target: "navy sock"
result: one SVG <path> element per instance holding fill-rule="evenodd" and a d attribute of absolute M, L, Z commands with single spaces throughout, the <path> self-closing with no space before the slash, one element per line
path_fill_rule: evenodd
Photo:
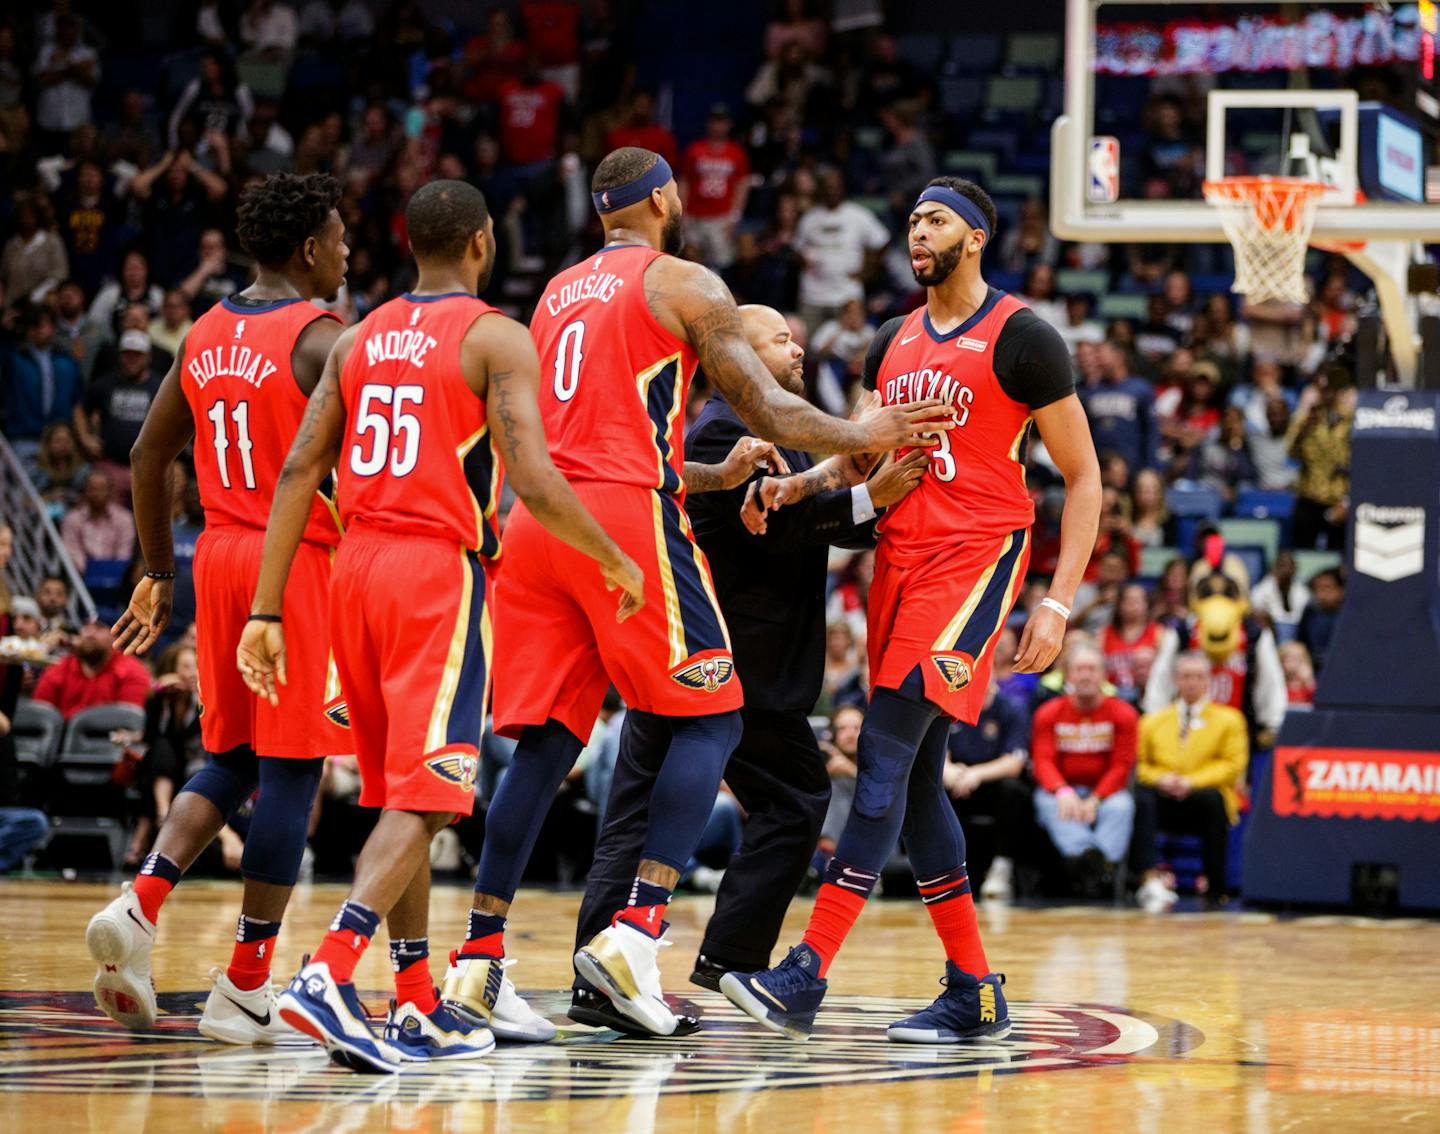
<path fill-rule="evenodd" d="M 663 934 L 665 926 L 664 916 L 673 892 L 662 885 L 636 877 L 633 882 L 627 906 L 616 914 L 616 921 L 624 921 L 657 939 Z"/>
<path fill-rule="evenodd" d="M 743 727 L 739 711 L 676 720 L 672 737 L 651 794 L 648 828 L 641 857 L 683 872 L 710 818 L 726 763 L 741 738 Z"/>
<path fill-rule="evenodd" d="M 343 902 L 330 927 L 331 932 L 347 931 L 360 934 L 367 938 L 373 937 L 378 930 L 381 919 L 377 913 L 361 903 L 348 899 Z"/>
<path fill-rule="evenodd" d="M 397 974 L 417 961 L 429 959 L 428 937 L 411 939 L 392 939 L 389 946 L 390 958 L 393 969 Z"/>
<path fill-rule="evenodd" d="M 179 866 L 169 858 L 157 852 L 151 852 L 145 859 L 138 873 L 143 876 L 152 876 L 164 879 L 173 886 L 178 883 L 182 876 L 182 872 Z"/>
<path fill-rule="evenodd" d="M 478 956 L 498 958 L 504 956 L 503 935 L 506 924 L 506 917 L 472 909 L 469 913 L 469 926 L 466 940 L 459 952 L 461 956 Z"/>
<path fill-rule="evenodd" d="M 513 757 L 486 814 L 486 829 L 474 890 L 507 902 L 512 900 L 529 859 L 542 824 L 560 786 L 585 744 L 558 721 L 549 720 L 544 725 L 525 727 Z"/>

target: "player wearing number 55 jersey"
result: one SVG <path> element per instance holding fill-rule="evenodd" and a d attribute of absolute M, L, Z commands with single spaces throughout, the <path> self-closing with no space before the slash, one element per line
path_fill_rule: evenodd
<path fill-rule="evenodd" d="M 506 564 L 496 591 L 496 720 L 499 731 L 519 738 L 517 754 L 490 808 L 470 930 L 445 996 L 478 1015 L 486 1010 L 489 975 L 502 964 L 505 915 L 554 792 L 588 739 L 608 684 L 614 683 L 631 710 L 675 718 L 666 750 L 650 803 L 650 822 L 627 908 L 575 958 L 578 968 L 612 1003 L 623 1027 L 672 1035 L 678 1022 L 661 997 L 655 958 L 671 891 L 709 816 L 726 759 L 740 737 L 741 686 L 704 556 L 695 543 L 684 510 L 684 492 L 722 486 L 717 467 L 685 464 L 681 431 L 688 386 L 697 362 L 759 437 L 803 449 L 842 452 L 882 449 L 919 438 L 917 423 L 935 413 L 935 403 L 885 410 L 862 423 L 835 420 L 779 386 L 752 349 L 733 298 L 712 271 L 674 257 L 682 244 L 680 199 L 668 165 L 653 151 L 624 147 L 598 165 L 591 186 L 608 242 L 593 255 L 554 278 L 543 291 L 530 327 L 541 358 L 541 410 L 555 464 L 646 573 L 646 603 L 636 617 L 618 626 L 597 580 L 577 567 L 574 554 L 542 529 L 527 507 L 516 507 L 507 526 Z"/>
<path fill-rule="evenodd" d="M 883 517 L 867 613 L 872 699 L 858 745 L 855 801 L 802 941 L 775 970 L 723 977 L 722 990 L 740 1007 L 782 1034 L 807 1036 L 826 988 L 825 973 L 862 907 L 898 837 L 903 837 L 917 883 L 947 955 L 946 992 L 930 1008 L 888 1029 L 896 1041 L 947 1042 L 1002 1036 L 1010 1030 L 999 976 L 991 974 L 979 936 L 965 863 L 965 838 L 941 782 L 951 721 L 973 726 L 984 703 L 995 644 L 1025 576 L 1033 511 L 1024 476 L 1025 441 L 1033 422 L 1066 483 L 1061 551 L 1049 595 L 1025 626 L 1015 667 L 1018 672 L 1042 672 L 1058 654 L 1071 602 L 1095 543 L 1100 497 L 1099 471 L 1085 415 L 1075 394 L 1069 355 L 1057 333 L 1014 298 L 987 286 L 978 267 L 997 223 L 993 204 L 983 189 L 959 178 L 939 178 L 922 192 L 910 216 L 911 263 L 917 281 L 928 289 L 925 307 L 883 326 L 867 355 L 864 381 L 889 406 L 938 395 L 952 410 L 956 428 L 941 435 L 922 483 Z"/>
<path fill-rule="evenodd" d="M 491 571 L 500 551 L 494 516 L 503 462 L 516 492 L 540 523 L 582 554 L 577 571 L 623 593 L 611 598 L 612 617 L 626 618 L 644 598 L 641 572 L 591 516 L 550 462 L 535 400 L 538 360 L 526 330 L 476 298 L 494 262 L 493 226 L 480 191 L 461 181 L 436 181 L 417 190 L 406 206 L 407 234 L 419 268 L 417 289 L 382 306 L 338 339 L 280 476 L 252 611 L 236 660 L 249 685 L 271 700 L 285 692 L 288 618 L 280 618 L 280 599 L 307 521 L 307 500 L 333 466 L 346 529 L 333 570 L 330 601 L 336 659 L 362 776 L 361 802 L 382 811 L 357 863 L 354 885 L 320 947 L 278 1001 L 281 1019 L 321 1041 L 342 1066 L 390 1073 L 405 1061 L 483 1056 L 495 1041 L 483 1022 L 467 1023 L 438 1001 L 428 962 L 429 841 L 455 814 L 470 814 L 489 684 Z M 397 997 L 382 1039 L 371 1032 L 353 987 L 353 971 L 382 918 L 387 918 Z M 534 1028 L 544 1023 L 507 1002 L 507 1020 Z"/>
<path fill-rule="evenodd" d="M 273 1013 L 269 974 L 276 936 L 303 855 L 310 808 L 326 755 L 351 751 L 351 740 L 323 714 L 331 642 L 326 608 L 331 553 L 341 534 L 331 501 L 312 491 L 305 503 L 303 538 L 283 607 L 297 630 L 286 689 L 278 705 L 257 704 L 235 671 L 233 660 L 258 575 L 264 531 L 281 466 L 341 325 L 309 300 L 334 296 L 343 280 L 348 253 L 338 212 L 339 186 L 331 177 L 276 175 L 246 193 L 238 213 L 237 238 L 260 265 L 256 283 L 212 308 L 193 325 L 164 380 L 132 453 L 135 518 L 148 570 L 116 627 L 117 643 L 134 653 L 148 650 L 168 620 L 173 573 L 170 464 L 193 438 L 196 476 L 206 520 L 194 563 L 202 739 L 211 759 L 178 793 L 144 867 L 128 891 L 92 920 L 86 941 L 99 967 L 95 987 L 101 1009 L 128 1026 L 150 1026 L 156 1012 L 147 954 L 160 908 L 170 889 L 258 785 L 259 793 L 241 864 L 245 892 L 231 965 L 216 981 L 199 1025 L 203 1035 L 230 1042 L 271 1042 L 287 1030 Z"/>

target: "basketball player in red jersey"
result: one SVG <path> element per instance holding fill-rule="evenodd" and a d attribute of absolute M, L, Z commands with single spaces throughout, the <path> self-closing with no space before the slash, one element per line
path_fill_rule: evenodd
<path fill-rule="evenodd" d="M 888 1028 L 892 1041 L 938 1043 L 1003 1037 L 1010 1027 L 999 975 L 991 973 L 980 939 L 965 864 L 965 838 L 941 782 L 951 720 L 973 726 L 983 705 L 995 645 L 1025 577 L 1034 512 L 1024 476 L 1024 445 L 1033 422 L 1067 486 L 1060 554 L 1048 595 L 1026 624 L 1015 663 L 1017 672 L 1043 672 L 1058 654 L 1074 597 L 1096 539 L 1101 488 L 1089 427 L 1076 394 L 1068 352 L 1058 333 L 1016 299 L 985 284 L 980 259 L 996 227 L 990 196 L 972 182 L 948 177 L 930 182 L 909 216 L 911 267 L 928 294 L 924 307 L 884 324 L 866 355 L 865 382 L 889 406 L 938 395 L 953 409 L 956 425 L 932 451 L 928 476 L 883 517 L 867 616 L 872 699 L 859 742 L 854 804 L 801 943 L 773 970 L 722 977 L 721 988 L 732 1002 L 778 1033 L 806 1038 L 826 989 L 825 973 L 862 908 L 897 840 L 903 837 L 920 891 L 946 952 L 945 993 L 925 1010 Z"/>
<path fill-rule="evenodd" d="M 228 970 L 218 969 L 198 1029 L 210 1038 L 235 1043 L 273 1043 L 281 1035 L 299 1038 L 275 1016 L 269 974 L 276 937 L 304 852 L 309 813 L 326 755 L 350 751 L 353 742 L 322 714 L 329 659 L 329 629 L 325 603 L 331 552 L 340 534 L 330 501 L 315 493 L 305 501 L 303 545 L 284 605 L 302 629 L 285 696 L 278 705 L 257 705 L 234 670 L 233 658 L 257 576 L 264 529 L 280 468 L 341 325 L 310 300 L 334 298 L 343 281 L 348 255 L 337 205 L 341 187 L 329 176 L 274 175 L 247 192 L 237 214 L 237 236 L 259 267 L 256 283 L 209 309 L 191 328 L 164 379 L 132 453 L 134 511 L 147 572 L 115 627 L 116 642 L 129 653 L 145 653 L 162 632 L 170 616 L 174 571 L 170 467 L 193 438 L 196 476 L 206 519 L 194 562 L 202 739 L 211 761 L 182 787 L 137 878 L 89 923 L 85 941 L 98 966 L 94 994 L 101 1009 L 128 1028 L 149 1028 L 157 1013 L 149 960 L 159 911 L 171 888 L 258 786 L 259 792 L 241 866 L 244 889 L 234 951 Z"/>
<path fill-rule="evenodd" d="M 497 587 L 496 729 L 520 742 L 490 809 L 468 936 L 443 987 L 444 998 L 475 1019 L 484 1019 L 502 982 L 504 920 L 552 797 L 589 737 L 607 687 L 613 682 L 629 707 L 677 720 L 651 799 L 649 828 L 626 908 L 575 957 L 579 972 L 606 995 L 631 1029 L 673 1035 L 678 1021 L 661 996 L 656 958 L 671 892 L 709 817 L 726 760 L 740 737 L 741 688 L 705 558 L 694 541 L 683 507 L 685 491 L 710 490 L 727 483 L 722 467 L 684 463 L 682 429 L 688 385 L 697 363 L 750 427 L 768 442 L 824 452 L 872 451 L 930 442 L 941 403 L 931 399 L 879 410 L 859 422 L 834 419 L 780 386 L 754 352 L 731 294 L 712 271 L 674 256 L 681 246 L 681 203 L 668 163 L 650 150 L 622 147 L 599 163 L 591 185 L 608 241 L 598 252 L 554 278 L 543 291 L 530 328 L 541 357 L 541 410 L 555 465 L 646 573 L 646 603 L 633 620 L 616 626 L 598 581 L 573 551 L 544 531 L 525 507 L 516 507 L 507 524 L 507 566 Z"/>
<path fill-rule="evenodd" d="M 305 528 L 307 501 L 333 467 L 345 533 L 336 558 L 330 592 L 334 652 L 362 777 L 361 805 L 383 809 L 357 864 L 354 885 L 320 947 L 278 1000 L 280 1017 L 323 1043 L 341 1065 L 372 1072 L 397 1071 L 400 1061 L 477 1058 L 495 1045 L 490 1030 L 464 1022 L 438 1001 L 428 962 L 429 842 L 457 814 L 470 814 L 489 687 L 490 571 L 501 550 L 495 520 L 503 458 L 516 492 L 536 520 L 582 554 L 576 568 L 611 590 L 609 618 L 624 620 L 645 601 L 642 572 L 596 522 L 549 460 L 536 403 L 538 360 L 526 330 L 477 298 L 494 262 L 493 226 L 480 191 L 461 181 L 434 181 L 416 192 L 406 206 L 407 234 L 420 271 L 416 290 L 383 305 L 337 341 L 280 476 L 249 621 L 236 660 L 250 687 L 271 701 L 287 691 L 287 649 L 301 645 L 280 602 Z M 353 972 L 382 918 L 387 919 L 398 994 L 382 1039 L 371 1031 L 354 989 Z"/>

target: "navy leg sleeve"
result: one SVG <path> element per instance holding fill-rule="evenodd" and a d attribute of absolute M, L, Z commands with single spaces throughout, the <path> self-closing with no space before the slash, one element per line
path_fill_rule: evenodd
<path fill-rule="evenodd" d="M 909 778 L 906 810 L 901 833 L 911 866 L 917 878 L 934 878 L 964 866 L 966 850 L 963 830 L 942 784 L 950 722 L 943 717 L 933 722 L 922 743 Z"/>
<path fill-rule="evenodd" d="M 222 753 L 211 754 L 208 762 L 186 782 L 180 792 L 193 792 L 210 801 L 228 822 L 236 810 L 255 790 L 260 779 L 257 758 L 252 748 L 246 744 Z"/>
<path fill-rule="evenodd" d="M 739 710 L 685 719 L 676 718 L 673 736 L 652 792 L 648 826 L 642 857 L 683 871 L 709 820 L 726 764 L 741 736 L 743 727 Z"/>
<path fill-rule="evenodd" d="M 543 726 L 527 726 L 486 814 L 486 826 L 475 890 L 507 902 L 513 900 L 541 827 L 560 786 L 584 747 L 584 742 L 556 720 L 549 720 Z"/>
<path fill-rule="evenodd" d="M 837 846 L 835 857 L 845 864 L 878 874 L 898 842 L 907 802 L 907 789 L 916 755 L 932 725 L 938 726 L 939 708 L 924 698 L 922 679 L 917 668 L 898 690 L 876 688 L 858 742 L 855 796 L 846 826 Z"/>
<path fill-rule="evenodd" d="M 294 759 L 262 756 L 258 760 L 259 794 L 245 842 L 240 871 L 244 878 L 279 886 L 293 886 L 297 879 L 305 847 L 310 813 L 323 771 L 324 758 Z"/>

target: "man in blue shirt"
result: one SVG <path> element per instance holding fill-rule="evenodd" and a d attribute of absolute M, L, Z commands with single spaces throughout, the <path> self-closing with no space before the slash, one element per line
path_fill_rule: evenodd
<path fill-rule="evenodd" d="M 944 771 L 943 784 L 968 835 L 981 825 L 975 821 L 983 819 L 992 831 L 993 858 L 987 870 L 976 869 L 985 863 L 976 855 L 970 861 L 971 880 L 985 879 L 978 891 L 984 900 L 1005 903 L 1013 896 L 1013 864 L 1024 842 L 1024 833 L 1032 826 L 1029 803 L 1031 789 L 1024 779 L 1030 730 L 1029 714 L 1022 704 L 1000 692 L 992 678 L 981 714 L 974 726 L 954 724 L 949 739 L 950 760 Z"/>
<path fill-rule="evenodd" d="M 69 421 L 80 394 L 80 371 L 72 355 L 60 349 L 56 342 L 56 321 L 48 309 L 33 307 L 22 318 L 25 341 L 6 350 L 0 360 L 0 372 L 4 379 L 4 430 L 22 459 L 38 451 L 39 438 L 46 426 L 56 421 Z"/>
<path fill-rule="evenodd" d="M 1112 342 L 1099 346 L 1100 382 L 1083 384 L 1077 392 L 1089 418 L 1095 447 L 1098 453 L 1114 452 L 1124 457 L 1132 471 L 1158 467 L 1158 426 L 1156 418 L 1154 390 L 1148 382 L 1132 375 L 1124 351 Z"/>

